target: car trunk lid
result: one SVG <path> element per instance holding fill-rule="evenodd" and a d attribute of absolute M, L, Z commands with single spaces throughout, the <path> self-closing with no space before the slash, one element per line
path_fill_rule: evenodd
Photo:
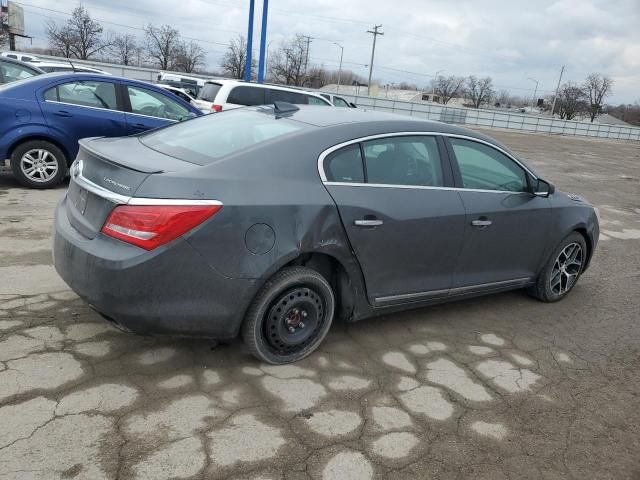
<path fill-rule="evenodd" d="M 151 175 L 187 169 L 194 166 L 193 164 L 168 156 L 145 147 L 136 136 L 135 137 L 111 138 L 84 139 L 79 142 L 80 147 L 76 160 L 71 169 L 71 179 L 68 192 L 66 209 L 70 223 L 84 236 L 91 239 L 98 234 L 111 210 L 117 205 L 127 203 L 142 183 Z"/>

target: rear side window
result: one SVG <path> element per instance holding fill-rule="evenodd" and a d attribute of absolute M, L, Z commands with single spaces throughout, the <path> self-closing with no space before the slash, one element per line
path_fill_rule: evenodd
<path fill-rule="evenodd" d="M 324 167 L 327 180 L 333 182 L 360 183 L 364 183 L 364 173 L 361 152 L 359 144 L 353 144 L 330 154 L 324 161 Z"/>
<path fill-rule="evenodd" d="M 363 143 L 366 170 L 368 183 L 380 184 L 416 186 L 444 186 L 442 168 L 436 138 L 432 136 L 404 136 L 400 137 L 392 137 L 369 141 Z"/>
<path fill-rule="evenodd" d="M 75 81 L 56 86 L 46 91 L 44 96 L 46 100 L 55 101 L 89 107 L 116 110 L 118 109 L 117 102 L 115 84 L 109 82 L 89 81 Z"/>
<path fill-rule="evenodd" d="M 206 83 L 200 91 L 198 95 L 198 99 L 210 102 L 214 102 L 217 94 L 222 86 L 216 83 Z"/>
<path fill-rule="evenodd" d="M 32 70 L 24 66 L 10 63 L 6 62 L 2 62 L 0 65 L 0 79 L 3 83 L 7 83 L 31 77 L 37 74 Z"/>
<path fill-rule="evenodd" d="M 236 109 L 219 114 L 206 116 L 149 133 L 140 137 L 140 141 L 148 147 L 167 155 L 189 162 L 201 165 L 207 165 L 218 159 L 282 136 L 288 135 L 308 127 L 303 124 L 284 118 L 275 118 L 273 114 L 256 111 L 246 111 L 242 109 Z"/>
<path fill-rule="evenodd" d="M 247 106 L 264 105 L 265 103 L 265 89 L 256 87 L 244 86 L 233 87 L 227 98 L 227 103 L 229 103 Z"/>

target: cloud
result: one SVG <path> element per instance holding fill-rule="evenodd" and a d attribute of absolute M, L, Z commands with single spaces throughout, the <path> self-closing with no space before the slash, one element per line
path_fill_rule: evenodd
<path fill-rule="evenodd" d="M 381 24 L 385 35 L 378 38 L 373 76 L 385 83 L 407 81 L 423 86 L 429 84 L 432 75 L 439 69 L 457 75 L 491 75 L 498 88 L 526 95 L 532 95 L 534 84 L 526 79 L 532 77 L 540 81 L 539 91 L 548 95 L 555 87 L 560 67 L 566 65 L 564 80 L 582 81 L 590 72 L 596 71 L 611 75 L 615 82 L 611 103 L 632 102 L 640 97 L 640 1 L 632 0 L 539 0 L 535 2 L 520 0 L 459 0 L 455 2 L 448 0 L 404 0 L 396 2 L 385 0 L 281 0 L 270 4 L 268 35 L 272 50 L 283 40 L 298 32 L 314 37 L 310 50 L 311 62 L 337 69 L 340 51 L 333 41 L 344 45 L 344 66 L 366 77 L 368 70 L 364 65 L 370 62 L 372 36 L 366 32 L 376 23 Z M 89 0 L 83 2 L 94 17 L 104 22 L 105 28 L 115 31 L 142 32 L 106 23 L 110 22 L 140 28 L 150 22 L 157 24 L 168 23 L 180 30 L 183 35 L 201 40 L 211 67 L 216 68 L 228 42 L 237 34 L 246 32 L 248 0 L 184 0 L 177 4 L 170 0 L 110 1 Z M 24 0 L 27 31 L 35 36 L 34 46 L 46 46 L 45 23 L 47 18 L 61 22 L 66 15 L 37 9 L 35 5 L 69 13 L 78 3 L 72 0 Z M 256 0 L 255 45 L 258 49 L 261 2 Z"/>

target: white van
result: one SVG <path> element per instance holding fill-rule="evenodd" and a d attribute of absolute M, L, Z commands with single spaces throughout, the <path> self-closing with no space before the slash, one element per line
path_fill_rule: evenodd
<path fill-rule="evenodd" d="M 237 80 L 212 80 L 206 82 L 193 104 L 205 113 L 219 112 L 225 110 L 246 106 L 272 104 L 276 101 L 281 101 L 296 104 L 306 104 L 328 106 L 333 106 L 330 101 L 317 94 L 291 87 L 250 83 Z"/>

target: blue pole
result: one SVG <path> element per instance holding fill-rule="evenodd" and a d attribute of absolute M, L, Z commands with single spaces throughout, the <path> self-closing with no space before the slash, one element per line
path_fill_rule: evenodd
<path fill-rule="evenodd" d="M 265 71 L 266 67 L 265 62 L 266 40 L 267 28 L 268 4 L 268 0 L 263 0 L 262 23 L 261 31 L 260 50 L 259 56 L 258 79 L 258 83 L 264 83 L 265 75 Z"/>
<path fill-rule="evenodd" d="M 246 47 L 245 79 L 245 81 L 250 82 L 251 80 L 252 51 L 253 24 L 254 12 L 254 0 L 250 0 L 250 6 L 248 28 Z"/>

